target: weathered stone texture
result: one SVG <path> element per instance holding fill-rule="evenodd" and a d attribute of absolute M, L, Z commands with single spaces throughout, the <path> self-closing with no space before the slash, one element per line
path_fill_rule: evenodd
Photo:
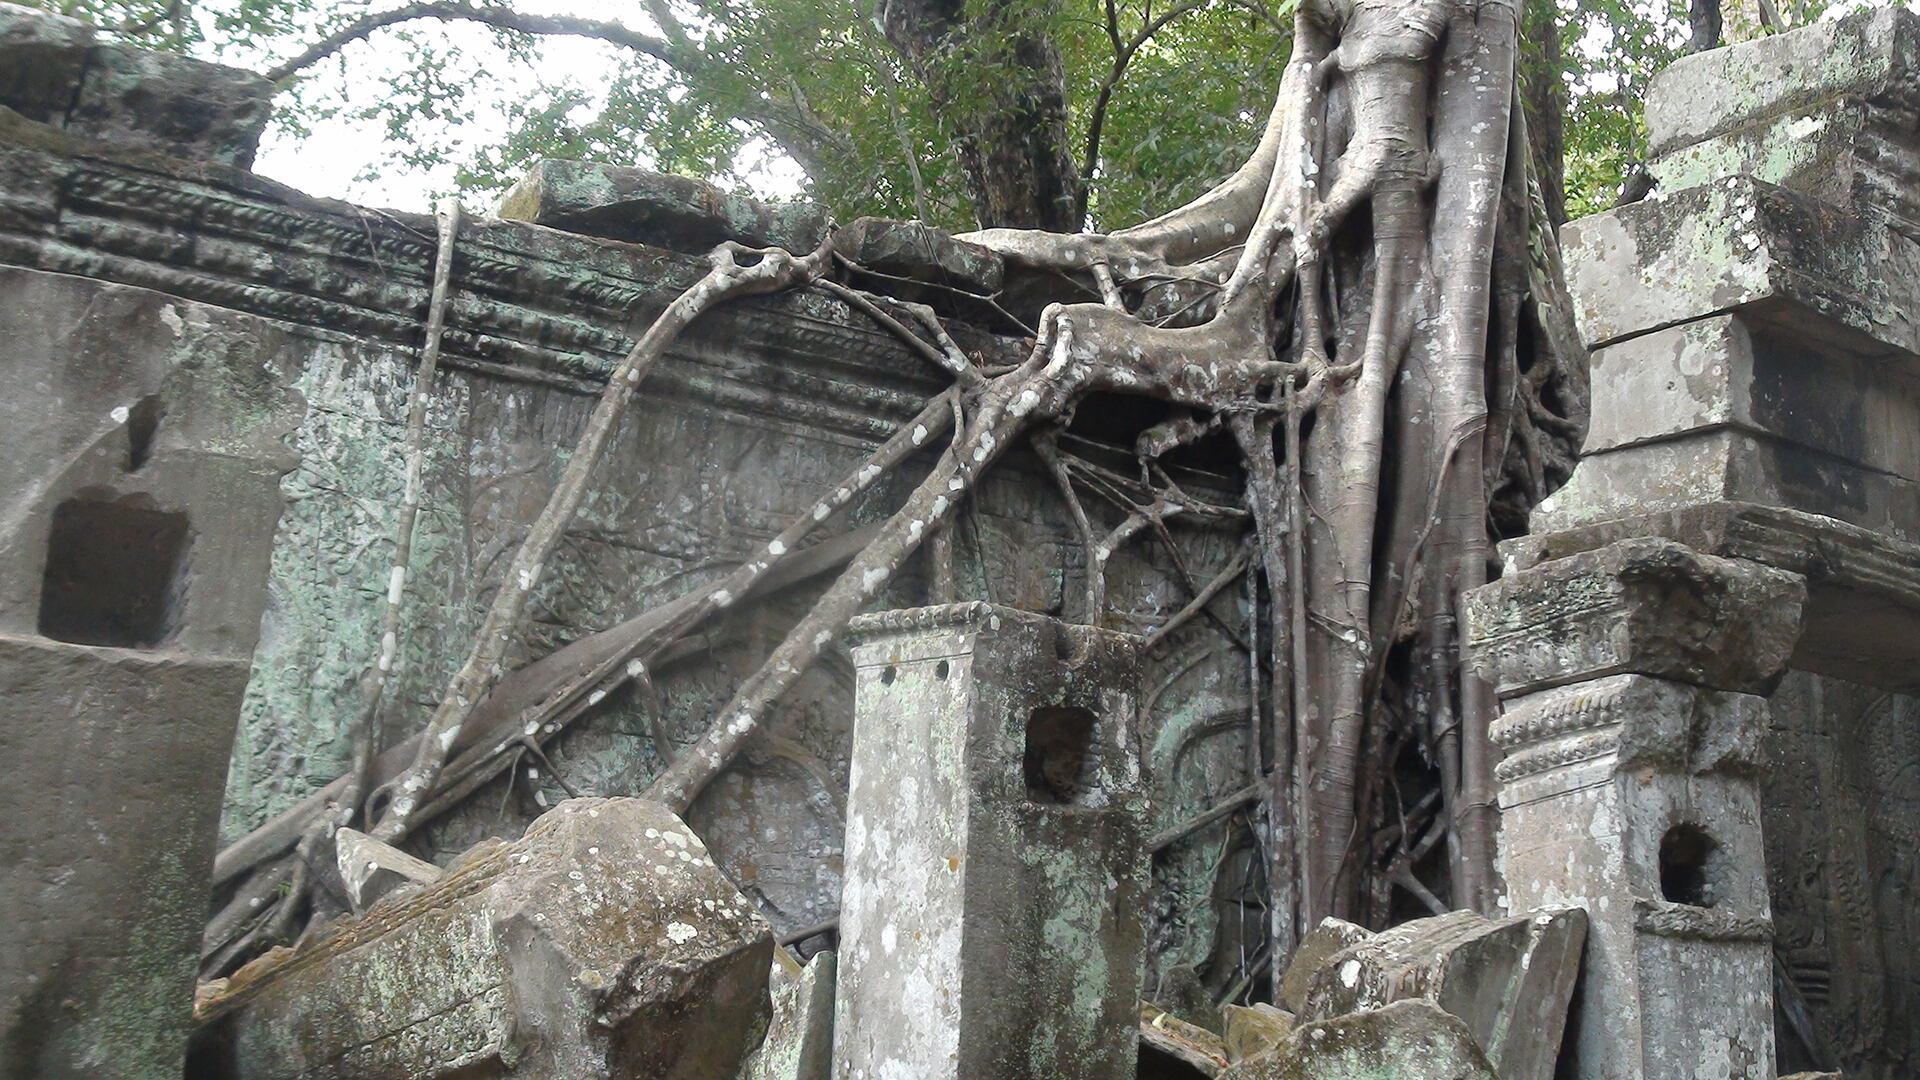
<path fill-rule="evenodd" d="M 1469 599 L 1466 634 L 1473 665 L 1507 697 L 1543 688 L 1625 672 L 1647 674 L 1712 687 L 1764 694 L 1779 677 L 1798 637 L 1805 586 L 1798 576 L 1758 565 L 1702 555 L 1662 538 L 1633 539 L 1532 567 L 1476 591 Z"/>
<path fill-rule="evenodd" d="M 1350 1013 L 1301 1025 L 1274 1052 L 1219 1073 L 1221 1080 L 1494 1080 L 1497 1076 L 1460 1019 L 1423 1000 L 1402 1000 L 1378 1009 Z"/>
<path fill-rule="evenodd" d="M 1144 938 L 1141 904 L 1146 885 L 1143 784 L 1134 721 L 1140 676 L 1137 638 L 989 605 L 974 603 L 864 616 L 851 629 L 858 677 L 835 1030 L 836 1077 L 1100 1078 L 1125 1074 L 1134 1067 Z"/>
<path fill-rule="evenodd" d="M 502 197 L 497 216 L 579 233 L 703 254 L 725 240 L 756 247 L 779 246 L 800 254 L 814 250 L 825 237 L 830 219 L 823 208 L 811 203 L 767 203 L 728 193 L 707 182 L 643 169 L 543 158 Z"/>
<path fill-rule="evenodd" d="M 831 1072 L 836 970 L 836 954 L 828 950 L 815 954 L 802 969 L 790 970 L 794 962 L 783 955 L 777 955 L 770 973 L 772 1018 L 764 1041 L 750 1054 L 740 1071 L 738 1080 L 827 1080 Z"/>
<path fill-rule="evenodd" d="M 0 520 L 0 744 L 8 766 L 0 776 L 0 856 L 0 1062 L 35 1077 L 178 1077 L 181 1066 L 221 792 L 264 595 L 271 540 L 282 503 L 277 483 L 294 459 L 283 442 L 305 405 L 288 387 L 299 360 L 290 338 L 266 321 L 148 291 L 16 268 L 0 269 L 0 373 L 1 489 L 11 501 Z"/>
<path fill-rule="evenodd" d="M 1461 1020 L 1501 1080 L 1552 1080 L 1586 935 L 1587 919 L 1583 910 L 1544 911 L 1493 921 L 1466 910 L 1414 921 L 1371 935 L 1324 959 L 1315 969 L 1300 1018 L 1304 1022 L 1329 1019 L 1407 999 L 1425 999 Z"/>
<path fill-rule="evenodd" d="M 468 861 L 431 888 L 380 906 L 291 953 L 273 953 L 238 973 L 223 994 L 201 1003 L 200 1076 L 268 1080 L 277 1077 L 416 1080 L 505 1076 L 579 1080 L 701 1080 L 729 1076 L 764 1033 L 768 1015 L 766 976 L 773 948 L 771 931 L 713 864 L 699 838 L 662 806 L 637 799 L 576 799 L 563 803 L 534 823 L 524 838 Z"/>
<path fill-rule="evenodd" d="M 272 83 L 255 73 L 183 57 L 96 42 L 94 29 L 84 23 L 9 4 L 0 4 L 0 104 L 28 119 L 57 127 L 79 137 L 196 160 L 203 159 L 241 167 L 249 166 L 271 112 Z"/>
<path fill-rule="evenodd" d="M 335 834 L 334 840 L 338 872 L 346 891 L 349 904 L 355 914 L 362 914 L 385 897 L 433 884 L 444 874 L 439 867 L 408 855 L 357 830 L 342 827 Z"/>

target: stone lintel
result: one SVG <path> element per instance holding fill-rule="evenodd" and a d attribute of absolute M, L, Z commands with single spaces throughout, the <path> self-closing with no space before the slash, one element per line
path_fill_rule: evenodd
<path fill-rule="evenodd" d="M 362 1080 L 511 1075 L 570 1080 L 639 1076 L 693 1080 L 729 1075 L 761 1037 L 768 1019 L 767 975 L 773 947 L 772 931 L 714 865 L 700 839 L 662 805 L 637 799 L 574 799 L 540 817 L 521 840 L 483 851 L 419 892 L 378 905 L 364 917 L 337 925 L 296 951 L 272 953 L 238 972 L 221 994 L 201 1001 L 198 1076 Z"/>
<path fill-rule="evenodd" d="M 1795 329 L 1803 338 L 1912 370 L 1920 350 L 1920 244 L 1895 230 L 1877 216 L 1834 205 L 1747 177 L 1731 177 L 1654 197 L 1566 224 L 1561 235 L 1577 322 L 1588 345 L 1598 347 L 1667 327 L 1735 310 Z"/>
<path fill-rule="evenodd" d="M 1656 74 L 1648 90 L 1646 109 L 1650 154 L 1655 157 L 1782 115 L 1807 111 L 1823 104 L 1848 100 L 1910 102 L 1920 88 L 1920 18 L 1902 8 L 1857 11 L 1837 20 L 1822 20 L 1788 32 L 1683 57 Z"/>
<path fill-rule="evenodd" d="M 1808 593 L 1801 634 L 1790 661 L 1792 667 L 1912 693 L 1920 691 L 1920 546 L 1820 515 L 1783 508 L 1736 502 L 1710 502 L 1668 511 L 1643 513 L 1559 531 L 1517 538 L 1501 545 L 1510 574 L 1633 537 L 1658 536 L 1676 541 L 1705 554 L 1759 563 L 1805 577 Z"/>
<path fill-rule="evenodd" d="M 1761 566 L 1703 555 L 1663 539 L 1631 539 L 1513 573 L 1469 595 L 1466 640 L 1472 663 L 1505 699 L 1555 686 L 1625 673 L 1653 675 L 1712 688 L 1766 694 L 1782 674 L 1798 634 L 1806 587 L 1798 576 Z"/>

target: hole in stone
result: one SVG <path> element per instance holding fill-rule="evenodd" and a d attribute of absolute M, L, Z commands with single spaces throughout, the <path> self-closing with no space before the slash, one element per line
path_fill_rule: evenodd
<path fill-rule="evenodd" d="M 936 666 L 934 673 L 937 679 L 944 680 L 948 678 L 950 673 L 950 666 L 948 661 L 942 660 Z"/>
<path fill-rule="evenodd" d="M 897 669 L 892 665 L 888 665 L 882 672 L 880 678 L 883 685 L 891 685 L 895 680 L 897 676 Z"/>
<path fill-rule="evenodd" d="M 1659 869 L 1661 894 L 1669 902 L 1701 907 L 1713 907 L 1720 891 L 1724 857 L 1718 843 L 1699 827 L 1689 824 L 1679 824 L 1670 828 L 1662 838 L 1659 851 Z"/>
<path fill-rule="evenodd" d="M 189 540 L 188 516 L 138 504 L 146 500 L 133 498 L 112 502 L 76 499 L 62 503 L 53 512 L 38 615 L 38 632 L 48 638 L 75 643 L 146 649 L 161 644 L 172 634 L 185 592 L 185 554 Z"/>
<path fill-rule="evenodd" d="M 158 425 L 165 413 L 158 397 L 149 396 L 140 400 L 131 410 L 125 425 L 128 441 L 127 471 L 132 472 L 142 468 L 150 456 Z"/>
<path fill-rule="evenodd" d="M 1028 800 L 1037 803 L 1065 804 L 1079 801 L 1091 787 L 1095 717 L 1088 709 L 1072 706 L 1044 706 L 1031 711 L 1026 725 L 1023 770 Z"/>

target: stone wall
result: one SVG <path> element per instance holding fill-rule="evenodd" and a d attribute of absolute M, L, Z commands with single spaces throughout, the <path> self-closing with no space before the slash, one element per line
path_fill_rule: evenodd
<path fill-rule="evenodd" d="M 356 681 L 373 656 L 392 516 L 401 486 L 400 428 L 425 318 L 434 244 L 432 219 L 314 199 L 244 171 L 245 156 L 141 130 L 134 112 L 110 133 L 1 97 L 0 264 L 133 286 L 266 320 L 282 338 L 307 415 L 290 439 L 299 461 L 289 477 L 228 784 L 222 839 L 230 841 L 343 772 Z M 690 590 L 759 545 L 943 384 L 922 362 L 857 312 L 818 292 L 741 301 L 697 324 L 652 377 L 609 450 L 587 503 L 535 597 L 519 664 Z M 647 319 L 704 269 L 694 253 L 470 215 L 458 239 L 441 383 L 429 413 L 428 481 L 405 606 L 402 667 L 388 697 L 385 744 L 417 731 L 466 647 L 506 559 L 545 497 L 606 373 Z M 850 663 L 839 654 L 808 675 L 756 750 L 713 786 L 688 818 L 780 934 L 823 922 L 836 910 L 852 688 Z M 804 604 L 814 585 L 800 585 L 710 626 L 704 644 L 646 687 L 614 695 L 551 748 L 562 779 L 584 795 L 634 794 L 694 734 Z M 1145 763 L 1156 784 L 1154 829 L 1179 823 L 1244 785 L 1245 660 L 1216 625 L 1198 619 L 1149 657 Z M 1085 558 L 1058 497 L 1034 462 L 1015 455 L 975 499 L 956 530 L 963 595 L 1075 618 Z M 1252 856 L 1217 860 L 1221 846 L 1250 853 L 1244 825 L 1230 821 L 1201 831 L 1160 858 L 1153 938 L 1161 969 L 1226 983 L 1242 952 L 1236 921 L 1219 919 L 1215 893 L 1234 894 Z M 522 767 L 420 837 L 419 853 L 441 860 L 490 834 L 512 837 L 565 792 L 554 777 Z M 1180 608 L 1190 595 L 1164 549 L 1138 540 L 1109 566 L 1112 625 L 1144 632 Z M 1240 550 L 1239 532 L 1173 525 L 1187 571 L 1204 583 Z M 0 32 L 8 63 L 43 54 L 46 35 L 74 27 L 7 7 Z M 963 344 L 997 358 L 1023 348 L 988 311 L 965 310 L 953 325 Z M 859 505 L 840 530 L 874 521 L 901 492 L 896 480 Z M 1245 598 L 1233 588 L 1212 604 L 1223 626 L 1241 626 Z M 909 606 L 927 598 L 916 569 L 880 605 Z M 1182 482 L 1227 497 L 1238 480 L 1197 471 Z M 1081 441 L 1075 448 L 1122 466 L 1131 458 Z M 692 248 L 678 223 L 657 238 Z M 1099 526 L 1119 519 L 1093 506 Z"/>

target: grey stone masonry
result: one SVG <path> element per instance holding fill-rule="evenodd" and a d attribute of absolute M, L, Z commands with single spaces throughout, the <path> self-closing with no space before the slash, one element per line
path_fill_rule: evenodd
<path fill-rule="evenodd" d="M 980 602 L 872 615 L 855 621 L 856 702 L 835 1028 L 834 1076 L 841 1079 L 996 1080 L 1043 1076 L 1074 1080 L 1131 1076 L 1135 1067 L 1145 879 L 1142 782 L 1135 724 L 1139 680 L 1139 639 Z"/>
<path fill-rule="evenodd" d="M 1770 1080 L 1775 1074 L 1770 916 L 1759 779 L 1767 694 L 1784 671 L 1790 646 L 1799 634 L 1805 588 L 1794 575 L 1748 563 L 1697 555 L 1666 540 L 1631 540 L 1515 573 L 1469 597 L 1467 644 L 1475 665 L 1499 686 L 1506 706 L 1491 735 L 1504 756 L 1496 771 L 1501 812 L 1500 862 L 1513 910 L 1581 906 L 1591 919 L 1582 988 L 1570 1026 L 1578 1077 L 1587 1080 L 1719 1077 Z M 1552 644 L 1521 656 L 1507 644 L 1521 639 Z"/>
<path fill-rule="evenodd" d="M 49 1079 L 105 1076 L 175 1080 L 181 1075 L 222 792 L 266 590 L 273 535 L 284 505 L 279 480 L 297 461 L 284 442 L 306 410 L 293 388 L 298 360 L 288 334 L 267 320 L 150 291 L 32 270 L 0 268 L 0 433 L 0 494 L 0 726 L 0 1052 L 0 1073 Z"/>
<path fill-rule="evenodd" d="M 199 1010 L 204 1025 L 191 1075 L 202 1078 L 338 1080 L 523 1077 L 545 1080 L 707 1080 L 730 1076 L 766 1031 L 769 1014 L 767 975 L 774 948 L 771 930 L 717 868 L 699 838 L 665 807 L 642 799 L 582 799 L 566 800 L 536 821 L 522 840 L 481 851 L 427 889 L 378 904 L 365 916 L 331 929 L 292 952 L 271 953 L 243 969 Z"/>

